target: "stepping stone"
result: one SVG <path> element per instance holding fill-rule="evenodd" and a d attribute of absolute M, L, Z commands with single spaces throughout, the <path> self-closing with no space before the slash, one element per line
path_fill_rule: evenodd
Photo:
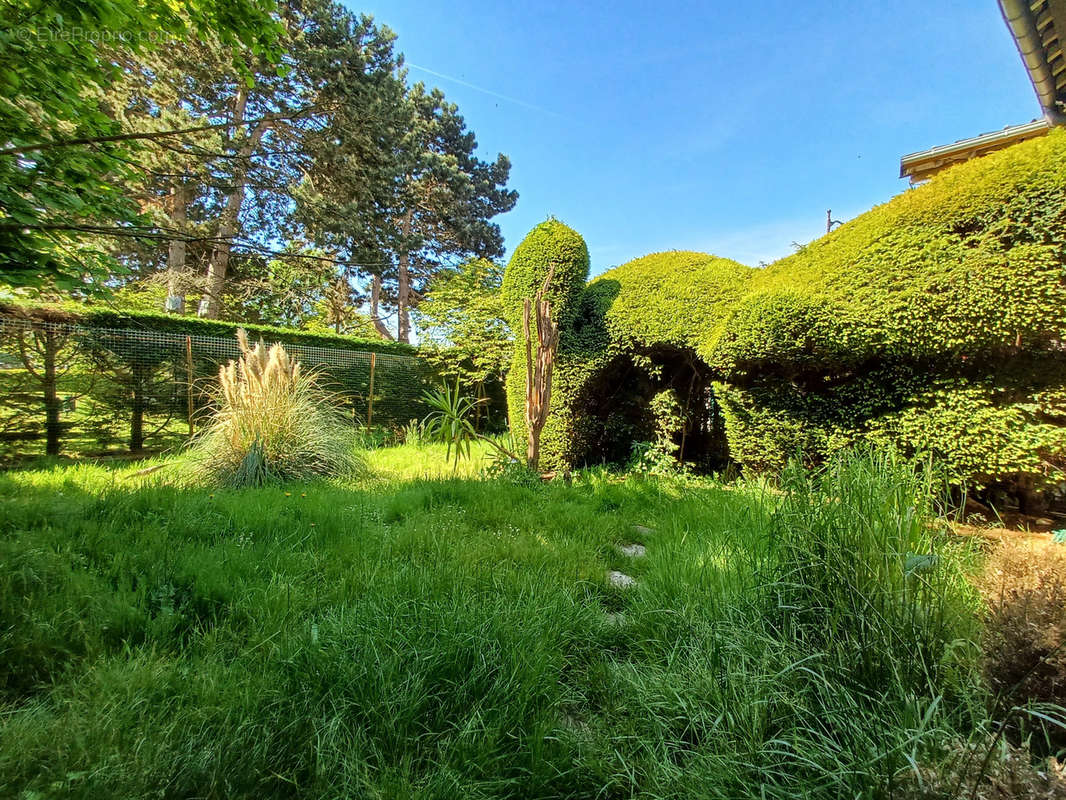
<path fill-rule="evenodd" d="M 634 525 L 633 528 L 635 532 L 641 535 L 646 536 L 654 533 L 654 529 L 641 525 Z"/>
<path fill-rule="evenodd" d="M 637 583 L 636 579 L 626 574 L 616 570 L 610 570 L 607 574 L 608 579 L 611 584 L 620 588 L 626 589 L 635 587 Z"/>
<path fill-rule="evenodd" d="M 613 627 L 621 627 L 627 624 L 627 617 L 621 612 L 607 612 L 604 616 L 605 625 L 606 624 Z"/>
<path fill-rule="evenodd" d="M 624 555 L 633 558 L 638 558 L 646 556 L 646 550 L 645 546 L 637 543 L 629 543 L 631 544 L 619 545 L 618 550 Z"/>

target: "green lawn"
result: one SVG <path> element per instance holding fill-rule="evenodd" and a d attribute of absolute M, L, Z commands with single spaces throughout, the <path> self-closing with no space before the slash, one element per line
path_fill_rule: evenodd
<path fill-rule="evenodd" d="M 520 485 L 479 477 L 476 458 L 454 479 L 440 449 L 405 447 L 369 452 L 370 475 L 359 482 L 216 492 L 167 486 L 169 469 L 135 478 L 135 468 L 69 467 L 0 473 L 0 797 L 624 798 L 889 796 L 919 764 L 936 764 L 954 743 L 976 736 L 986 722 L 976 654 L 975 597 L 960 574 L 966 555 L 930 524 L 922 482 L 890 459 L 853 457 L 826 478 L 793 474 L 782 493 L 693 479 L 639 479 L 594 472 L 578 474 L 572 484 Z M 616 588 L 606 576 L 616 569 L 638 580 L 634 588 Z M 625 557 L 616 546 L 636 542 L 647 546 L 644 558 Z"/>

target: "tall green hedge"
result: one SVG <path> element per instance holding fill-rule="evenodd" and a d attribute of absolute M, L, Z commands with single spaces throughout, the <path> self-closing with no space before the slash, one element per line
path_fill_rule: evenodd
<path fill-rule="evenodd" d="M 560 325 L 560 356 L 552 381 L 552 412 L 541 436 L 543 455 L 541 461 L 546 468 L 561 464 L 569 442 L 572 438 L 573 404 L 557 399 L 568 397 L 569 368 L 572 333 L 579 310 L 580 300 L 588 279 L 589 257 L 586 244 L 578 233 L 558 220 L 551 219 L 536 226 L 516 248 L 505 270 L 502 288 L 506 312 L 515 338 L 515 351 L 507 381 L 508 412 L 512 432 L 519 441 L 525 441 L 527 433 L 524 414 L 526 369 L 526 353 L 522 325 L 523 303 L 526 298 L 532 299 L 541 288 L 553 264 L 553 277 L 546 296 L 551 304 L 552 316 Z"/>
<path fill-rule="evenodd" d="M 883 357 L 998 359 L 1020 350 L 1044 350 L 1066 333 L 1066 283 L 1062 280 L 1066 241 L 1066 131 L 1057 130 L 1048 135 L 946 170 L 927 184 L 909 190 L 755 275 L 750 296 L 737 306 L 712 354 L 714 364 L 730 377 L 768 369 L 779 371 L 833 370 Z"/>
<path fill-rule="evenodd" d="M 726 423 L 731 457 L 747 470 L 774 469 L 801 449 L 814 459 L 852 441 L 893 442 L 909 450 L 934 452 L 960 483 L 1010 483 L 1024 488 L 1062 480 L 1066 464 L 1066 158 L 1065 130 L 950 168 L 926 184 L 907 191 L 763 270 L 700 253 L 666 252 L 637 259 L 596 278 L 578 296 L 569 282 L 562 299 L 566 321 L 553 400 L 553 434 L 542 442 L 546 463 L 564 464 L 582 458 L 583 407 L 607 366 L 622 358 L 653 368 L 664 347 L 691 353 L 713 374 Z M 516 252 L 504 281 L 513 307 L 533 291 L 538 273 L 557 250 L 585 253 L 577 234 L 555 222 L 538 227 Z M 512 419 L 521 416 L 521 393 L 511 392 Z"/>
<path fill-rule="evenodd" d="M 239 327 L 245 329 L 253 340 L 261 338 L 270 343 L 294 344 L 311 347 L 338 348 L 404 355 L 417 355 L 418 349 L 412 345 L 378 339 L 369 339 L 325 333 L 311 333 L 285 328 L 264 325 L 208 320 L 196 317 L 113 309 L 69 303 L 60 305 L 44 305 L 0 302 L 0 314 L 29 317 L 45 321 L 56 321 L 76 323 L 87 327 L 125 329 L 232 338 Z"/>

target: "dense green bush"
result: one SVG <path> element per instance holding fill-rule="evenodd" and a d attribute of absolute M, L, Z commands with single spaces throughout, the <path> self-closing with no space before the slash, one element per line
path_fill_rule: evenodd
<path fill-rule="evenodd" d="M 554 265 L 553 279 L 546 295 L 551 305 L 552 318 L 559 323 L 561 334 L 559 361 L 553 374 L 552 401 L 553 412 L 542 432 L 542 449 L 548 455 L 540 460 L 544 467 L 556 466 L 573 435 L 573 405 L 565 401 L 569 380 L 567 351 L 571 349 L 569 341 L 579 309 L 579 300 L 588 279 L 589 257 L 585 242 L 577 232 L 554 218 L 536 226 L 516 248 L 505 271 L 502 287 L 505 312 L 515 337 L 515 351 L 507 381 L 508 410 L 512 432 L 517 440 L 524 442 L 526 438 L 525 411 L 526 354 L 522 320 L 523 300 L 533 298 L 542 287 L 550 268 Z"/>
<path fill-rule="evenodd" d="M 756 273 L 752 281 L 753 296 L 738 307 L 714 353 L 714 363 L 725 371 L 814 367 L 830 371 L 890 354 L 911 359 L 942 358 L 994 359 L 1020 350 L 1029 351 L 1046 349 L 1066 335 L 1066 282 L 1062 281 L 1066 245 L 1066 130 L 1057 132 L 949 169 L 931 180 L 862 215 L 814 243 Z M 812 331 L 798 342 L 797 331 Z"/>
<path fill-rule="evenodd" d="M 594 279 L 575 302 L 568 294 L 567 308 L 576 310 L 570 329 L 564 330 L 552 414 L 557 433 L 543 442 L 543 458 L 550 464 L 595 460 L 596 422 L 587 413 L 624 367 L 646 373 L 644 402 L 678 377 L 680 360 L 714 379 L 732 459 L 749 470 L 778 469 L 799 449 L 815 460 L 854 441 L 892 442 L 940 457 L 957 483 L 1006 483 L 1025 491 L 1060 478 L 1066 462 L 1066 313 L 1066 131 L 1055 132 L 950 169 L 760 271 L 702 253 L 666 252 L 637 259 Z M 528 292 L 533 284 L 525 259 L 518 259 L 519 271 L 509 267 L 511 285 Z M 547 235 L 538 228 L 530 239 L 540 243 Z"/>
<path fill-rule="evenodd" d="M 309 480 L 325 477 L 352 477 L 362 465 L 356 455 L 354 435 L 337 398 L 319 388 L 314 374 L 307 371 L 277 343 L 267 349 L 262 340 L 252 347 L 243 331 L 238 332 L 241 356 L 220 369 L 212 417 L 190 450 L 195 477 L 211 485 L 235 488 L 263 485 L 286 480 Z"/>

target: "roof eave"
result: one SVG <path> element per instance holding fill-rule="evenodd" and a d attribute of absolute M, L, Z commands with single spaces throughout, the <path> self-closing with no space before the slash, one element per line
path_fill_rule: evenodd
<path fill-rule="evenodd" d="M 1029 74 L 1045 117 L 1051 125 L 1066 125 L 1066 114 L 1059 104 L 1056 84 L 1036 22 L 1029 4 L 1026 0 L 998 0 L 1004 18 L 1015 40 L 1019 52 Z"/>

